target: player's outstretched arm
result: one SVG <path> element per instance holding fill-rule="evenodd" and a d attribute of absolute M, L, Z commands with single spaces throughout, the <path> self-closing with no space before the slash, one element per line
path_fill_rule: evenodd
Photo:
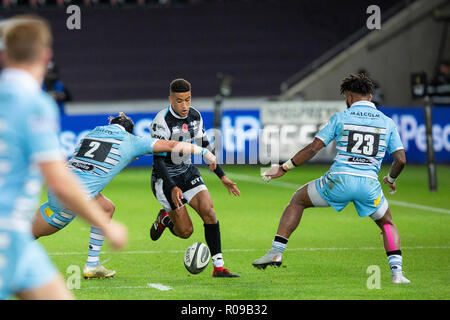
<path fill-rule="evenodd" d="M 282 165 L 275 165 L 267 171 L 263 176 L 264 180 L 268 181 L 273 178 L 277 178 L 282 176 L 289 170 L 306 162 L 315 156 L 324 146 L 323 141 L 317 138 L 315 138 L 312 143 L 311 143 L 301 150 L 294 155 L 294 157 L 287 161 Z"/>
<path fill-rule="evenodd" d="M 292 159 L 292 160 L 295 164 L 295 166 L 298 166 L 308 161 L 312 158 L 325 146 L 323 142 L 323 141 L 318 138 L 315 138 L 312 143 L 311 143 L 307 146 L 298 152 L 297 153 Z"/>
<path fill-rule="evenodd" d="M 127 240 L 127 229 L 121 224 L 116 222 L 110 221 L 109 216 L 94 200 L 88 200 L 82 190 L 80 185 L 76 179 L 66 168 L 63 161 L 56 160 L 54 161 L 43 162 L 39 164 L 41 172 L 48 186 L 51 190 L 65 206 L 76 213 L 81 217 L 91 224 L 100 228 L 111 243 L 114 248 L 119 249 L 123 248 L 126 244 Z"/>
<path fill-rule="evenodd" d="M 396 191 L 396 186 L 395 181 L 398 177 L 406 164 L 406 157 L 404 149 L 403 149 L 396 151 L 391 154 L 394 160 L 392 164 L 391 169 L 388 175 L 383 178 L 383 182 L 389 186 L 391 195 L 395 193 Z"/>
<path fill-rule="evenodd" d="M 223 184 L 227 189 L 229 194 L 232 194 L 236 196 L 240 196 L 240 191 L 238 188 L 236 183 L 231 180 L 225 175 L 221 178 L 222 185 Z"/>
<path fill-rule="evenodd" d="M 174 154 L 180 153 L 187 154 L 201 155 L 205 159 L 206 163 L 208 163 L 211 170 L 215 170 L 216 166 L 216 159 L 215 155 L 210 152 L 210 151 L 206 149 L 190 143 L 173 141 L 169 140 L 157 140 L 153 146 L 153 153 L 158 153 L 171 152 Z"/>

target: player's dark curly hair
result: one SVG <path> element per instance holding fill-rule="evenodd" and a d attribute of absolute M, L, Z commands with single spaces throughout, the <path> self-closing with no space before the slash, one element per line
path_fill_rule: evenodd
<path fill-rule="evenodd" d="M 191 91 L 191 84 L 187 80 L 180 78 L 173 80 L 170 84 L 170 93 L 181 93 Z"/>
<path fill-rule="evenodd" d="M 120 112 L 118 116 L 114 117 L 109 117 L 109 124 L 118 124 L 125 128 L 125 129 L 128 133 L 132 134 L 134 129 L 134 123 L 132 119 L 127 116 L 122 112 Z"/>
<path fill-rule="evenodd" d="M 350 92 L 366 96 L 373 93 L 374 89 L 374 85 L 371 79 L 368 77 L 366 73 L 360 73 L 358 74 L 351 74 L 342 80 L 340 88 L 340 93 L 345 95 L 345 92 Z"/>

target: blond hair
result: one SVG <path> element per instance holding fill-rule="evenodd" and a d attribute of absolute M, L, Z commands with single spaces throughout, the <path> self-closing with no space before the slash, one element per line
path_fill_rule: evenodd
<path fill-rule="evenodd" d="M 7 25 L 2 30 L 6 56 L 8 60 L 14 63 L 31 63 L 37 61 L 43 50 L 52 46 L 52 36 L 50 26 L 47 21 L 37 16 L 29 15 L 14 16 Z"/>

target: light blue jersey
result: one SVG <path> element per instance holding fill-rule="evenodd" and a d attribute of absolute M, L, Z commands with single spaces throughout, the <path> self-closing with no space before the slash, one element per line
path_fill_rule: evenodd
<path fill-rule="evenodd" d="M 68 162 L 72 170 L 81 180 L 83 184 L 88 190 L 91 197 L 96 195 L 123 169 L 132 161 L 137 157 L 153 153 L 153 145 L 157 140 L 149 136 L 145 137 L 136 136 L 127 132 L 124 128 L 117 124 L 97 127 L 84 137 L 76 148 L 73 156 Z"/>
<path fill-rule="evenodd" d="M 29 231 L 32 217 L 40 195 L 41 187 L 41 176 L 37 166 L 39 162 L 56 159 L 62 160 L 57 135 L 59 124 L 57 108 L 53 100 L 41 90 L 37 83 L 24 71 L 7 69 L 3 72 L 0 82 L 0 212 L 0 228 L 11 228 Z"/>
<path fill-rule="evenodd" d="M 53 100 L 45 93 L 41 89 L 38 83 L 27 72 L 17 69 L 4 69 L 0 77 L 0 299 L 4 299 L 19 291 L 43 285 L 56 275 L 56 270 L 51 264 L 42 248 L 31 238 L 31 220 L 39 200 L 42 182 L 38 164 L 44 162 L 63 159 L 59 149 L 57 134 L 59 127 L 59 121 L 57 107 Z"/>
<path fill-rule="evenodd" d="M 378 173 L 386 151 L 390 154 L 403 148 L 396 126 L 392 120 L 376 109 L 375 105 L 368 101 L 358 101 L 345 111 L 335 114 L 321 131 L 315 136 L 327 146 L 331 141 L 336 140 L 337 154 L 329 171 L 322 177 L 308 184 L 308 193 L 314 206 L 318 207 L 331 206 L 339 212 L 346 207 L 349 202 L 353 202 L 360 217 L 370 216 L 375 220 L 381 218 L 387 210 L 388 205 L 378 180 Z"/>
<path fill-rule="evenodd" d="M 337 155 L 330 169 L 331 172 L 342 172 L 362 176 L 369 176 L 377 179 L 381 164 L 386 152 L 390 154 L 403 148 L 401 140 L 393 120 L 386 116 L 376 108 L 374 104 L 368 101 L 358 101 L 345 111 L 336 114 L 331 118 L 327 125 L 315 136 L 324 142 L 325 146 L 329 144 L 332 140 L 336 140 Z"/>
<path fill-rule="evenodd" d="M 153 153 L 153 146 L 157 140 L 148 136 L 146 137 L 139 137 L 129 133 L 121 126 L 117 124 L 97 127 L 86 135 L 75 149 L 73 157 L 68 162 L 68 166 L 73 173 L 78 177 L 84 188 L 87 195 L 92 198 L 102 191 L 113 178 L 132 161 L 137 157 Z M 55 227 L 60 229 L 64 227 L 75 218 L 75 214 L 69 210 L 65 209 L 51 191 L 48 191 L 48 203 L 41 206 L 41 212 L 48 223 Z"/>

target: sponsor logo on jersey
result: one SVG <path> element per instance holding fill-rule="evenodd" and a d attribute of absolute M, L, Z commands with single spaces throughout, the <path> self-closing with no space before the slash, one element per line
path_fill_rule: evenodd
<path fill-rule="evenodd" d="M 378 113 L 366 112 L 356 111 L 352 111 L 350 114 L 353 116 L 362 117 L 379 118 L 380 116 L 380 114 Z"/>
<path fill-rule="evenodd" d="M 190 182 L 192 183 L 190 184 L 194 185 L 201 182 L 201 178 L 199 177 L 196 178 Z"/>
<path fill-rule="evenodd" d="M 371 162 L 371 160 L 366 158 L 356 157 L 352 157 L 348 158 L 349 163 L 350 162 L 359 163 L 365 163 L 370 164 Z"/>
<path fill-rule="evenodd" d="M 69 163 L 75 168 L 87 171 L 90 171 L 94 170 L 94 165 L 82 163 L 80 162 L 73 161 Z"/>

